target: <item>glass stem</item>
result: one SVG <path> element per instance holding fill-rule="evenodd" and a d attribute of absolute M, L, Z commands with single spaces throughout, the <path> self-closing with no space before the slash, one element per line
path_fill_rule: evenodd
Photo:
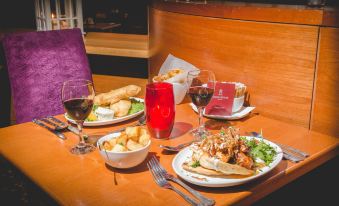
<path fill-rule="evenodd" d="M 204 131 L 203 115 L 203 113 L 204 107 L 200 107 L 198 108 L 199 114 L 199 123 L 198 132 L 200 133 Z"/>
<path fill-rule="evenodd" d="M 85 142 L 84 137 L 82 132 L 83 128 L 84 121 L 77 121 L 77 125 L 79 132 L 79 145 L 85 145 Z"/>

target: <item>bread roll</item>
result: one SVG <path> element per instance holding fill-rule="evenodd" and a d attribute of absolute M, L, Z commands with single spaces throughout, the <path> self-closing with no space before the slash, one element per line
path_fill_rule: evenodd
<path fill-rule="evenodd" d="M 222 173 L 226 175 L 234 174 L 245 175 L 253 175 L 255 171 L 247 169 L 244 167 L 240 166 L 236 164 L 232 164 L 223 162 L 219 160 L 209 157 L 207 153 L 206 153 L 202 155 L 199 160 L 201 166 L 208 169 L 215 170 Z"/>
<path fill-rule="evenodd" d="M 130 97 L 136 96 L 141 90 L 141 87 L 134 85 L 130 85 L 117 89 L 113 90 L 109 92 L 100 94 L 94 97 L 94 104 L 102 106 L 107 106 L 115 103 L 121 100 L 122 99 L 126 99 Z"/>
<path fill-rule="evenodd" d="M 121 100 L 116 103 L 110 105 L 110 109 L 114 111 L 114 116 L 117 117 L 122 117 L 127 115 L 129 110 L 131 107 L 131 101 L 127 100 Z"/>

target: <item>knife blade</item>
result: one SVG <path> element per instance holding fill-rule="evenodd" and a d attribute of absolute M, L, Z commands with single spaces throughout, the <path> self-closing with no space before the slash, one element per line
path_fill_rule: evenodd
<path fill-rule="evenodd" d="M 61 139 L 65 140 L 66 138 L 62 133 L 55 130 L 49 127 L 40 121 L 36 119 L 33 119 L 32 122 L 48 130 L 54 134 Z"/>

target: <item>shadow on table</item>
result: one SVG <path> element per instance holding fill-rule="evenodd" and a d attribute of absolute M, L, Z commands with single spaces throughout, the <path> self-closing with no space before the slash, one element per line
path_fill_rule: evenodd
<path fill-rule="evenodd" d="M 51 206 L 55 206 L 59 205 L 49 194 L 44 191 L 24 174 L 15 166 L 7 160 L 4 156 L 0 154 L 0 163 L 1 167 L 0 172 L 0 198 L 3 205 L 15 205 L 38 206 L 44 206 L 46 205 Z"/>
<path fill-rule="evenodd" d="M 149 152 L 145 160 L 140 164 L 132 168 L 128 168 L 124 169 L 114 168 L 110 166 L 106 163 L 105 164 L 106 168 L 113 172 L 125 174 L 139 173 L 140 172 L 148 171 L 147 164 L 148 161 L 154 156 L 158 157 L 156 152 Z"/>
<path fill-rule="evenodd" d="M 182 136 L 187 133 L 191 130 L 192 130 L 193 126 L 194 125 L 184 122 L 175 122 L 173 128 L 173 129 L 169 138 L 170 139 L 172 139 Z"/>
<path fill-rule="evenodd" d="M 239 123 L 237 122 L 244 122 L 253 117 L 259 114 L 260 113 L 251 113 L 251 114 L 247 116 L 237 120 L 227 120 L 213 119 L 207 118 L 209 119 L 205 121 L 205 127 L 210 130 L 219 130 L 224 127 L 225 128 L 227 128 L 231 126 L 235 126 Z"/>

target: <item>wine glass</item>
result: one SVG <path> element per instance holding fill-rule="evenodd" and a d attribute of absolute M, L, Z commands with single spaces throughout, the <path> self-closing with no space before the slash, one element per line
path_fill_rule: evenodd
<path fill-rule="evenodd" d="M 70 80 L 63 83 L 62 90 L 62 101 L 65 109 L 67 113 L 71 118 L 75 120 L 79 130 L 79 138 L 80 142 L 71 149 L 71 153 L 76 154 L 85 154 L 90 152 L 95 149 L 94 145 L 86 143 L 85 142 L 82 132 L 84 120 L 87 118 L 91 111 L 93 106 L 93 101 L 95 94 L 92 82 L 88 80 L 80 79 L 75 80 Z"/>
<path fill-rule="evenodd" d="M 197 107 L 199 114 L 199 127 L 191 131 L 192 134 L 199 139 L 210 133 L 205 129 L 205 127 L 203 121 L 203 112 L 205 107 L 207 106 L 211 99 L 213 95 L 215 87 L 215 76 L 213 72 L 208 70 L 192 70 L 194 71 L 189 71 L 187 76 L 188 92 L 193 104 Z"/>

